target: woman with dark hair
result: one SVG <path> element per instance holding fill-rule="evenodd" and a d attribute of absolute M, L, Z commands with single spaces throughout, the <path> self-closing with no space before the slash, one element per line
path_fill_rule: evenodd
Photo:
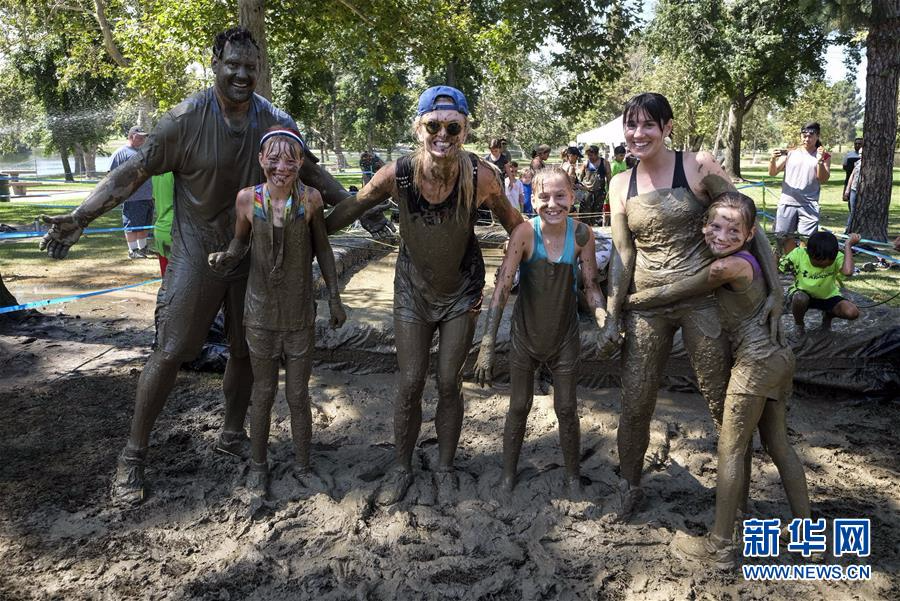
<path fill-rule="evenodd" d="M 439 332 L 437 376 L 438 402 L 435 420 L 439 450 L 438 474 L 447 474 L 451 471 L 462 424 L 463 410 L 461 369 L 471 346 L 480 309 L 485 278 L 484 261 L 473 229 L 480 204 L 490 209 L 509 233 L 524 220 L 505 198 L 497 173 L 484 160 L 462 149 L 469 128 L 467 100 L 459 90 L 448 86 L 434 86 L 421 94 L 412 131 L 421 144 L 414 153 L 382 167 L 356 197 L 335 209 L 326 220 L 329 233 L 337 231 L 390 196 L 399 204 L 401 241 L 394 284 L 394 326 L 399 374 L 398 390 L 394 410 L 396 466 L 383 483 L 377 502 L 390 505 L 402 499 L 412 481 L 412 455 L 422 422 L 421 398 L 427 371 L 433 333 Z"/>
<path fill-rule="evenodd" d="M 649 310 L 623 310 L 623 301 L 628 293 L 662 285 L 697 274 L 714 260 L 701 233 L 706 208 L 719 194 L 736 190 L 711 153 L 685 153 L 669 150 L 665 141 L 673 129 L 673 112 L 665 96 L 645 92 L 629 100 L 623 111 L 624 137 L 632 155 L 640 161 L 637 166 L 614 177 L 610 189 L 612 235 L 618 258 L 612 261 L 608 307 L 609 316 L 601 335 L 601 345 L 607 350 L 620 343 L 622 329 L 625 333 L 622 354 L 622 410 L 617 435 L 623 498 L 620 519 L 627 519 L 643 497 L 639 484 L 661 375 L 671 350 L 674 334 L 679 328 L 700 388 L 718 428 L 721 418 L 731 362 L 730 341 L 722 334 L 714 295 L 708 293 Z M 770 293 L 764 314 L 770 316 L 773 335 L 776 331 L 781 305 L 781 290 L 771 249 L 761 236 L 755 238 L 754 251 L 762 267 Z"/>

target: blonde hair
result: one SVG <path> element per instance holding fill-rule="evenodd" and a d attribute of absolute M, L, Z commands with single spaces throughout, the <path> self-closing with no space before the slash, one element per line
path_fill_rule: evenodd
<path fill-rule="evenodd" d="M 300 143 L 287 136 L 281 135 L 269 137 L 265 140 L 260 150 L 260 154 L 265 158 L 272 154 L 278 154 L 285 153 L 291 158 L 302 164 L 305 157 L 303 149 Z M 310 210 L 309 203 L 309 187 L 302 182 L 299 176 L 299 167 L 298 172 L 293 184 L 291 192 L 294 203 L 301 203 L 305 214 L 307 216 Z M 301 196 L 301 186 L 304 190 Z"/>
<path fill-rule="evenodd" d="M 475 187 L 472 175 L 472 165 L 469 152 L 464 150 L 462 146 L 468 133 L 468 118 L 463 115 L 463 130 L 460 134 L 460 148 L 457 154 L 457 162 L 459 183 L 457 190 L 457 203 L 456 218 L 460 221 L 465 221 L 473 211 L 475 203 Z M 412 154 L 413 184 L 420 191 L 426 178 L 424 159 L 427 155 L 427 150 L 420 144 Z M 419 127 L 423 125 L 422 116 L 417 116 L 413 123 L 412 130 L 414 137 L 417 137 Z"/>
<path fill-rule="evenodd" d="M 555 177 L 559 177 L 564 179 L 569 192 L 574 198 L 574 191 L 572 187 L 571 179 L 566 171 L 562 169 L 559 165 L 548 165 L 536 172 L 532 180 L 532 189 L 535 196 L 543 190 L 545 180 Z"/>

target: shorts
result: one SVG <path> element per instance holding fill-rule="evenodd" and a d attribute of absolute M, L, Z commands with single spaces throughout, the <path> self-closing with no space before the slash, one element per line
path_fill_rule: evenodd
<path fill-rule="evenodd" d="M 544 357 L 538 356 L 528 351 L 528 345 L 523 344 L 519 336 L 513 331 L 508 358 L 510 365 L 522 370 L 535 370 L 540 364 L 544 364 L 554 374 L 564 375 L 577 373 L 581 347 L 581 339 L 577 328 L 575 328 L 574 333 L 570 332 L 562 343 L 552 355 Z"/>
<path fill-rule="evenodd" d="M 813 203 L 803 206 L 779 204 L 777 210 L 774 230 L 776 234 L 789 234 L 797 232 L 808 237 L 817 231 L 819 222 L 819 208 L 818 203 Z"/>
<path fill-rule="evenodd" d="M 151 198 L 146 200 L 142 200 L 126 201 L 123 205 L 123 227 L 138 227 L 153 226 L 154 201 Z"/>
<path fill-rule="evenodd" d="M 794 290 L 790 295 L 789 300 L 793 298 L 794 294 L 798 292 L 803 292 L 810 297 L 809 306 L 810 309 L 815 309 L 823 311 L 830 314 L 838 304 L 846 299 L 840 295 L 833 296 L 826 299 L 821 299 L 810 296 L 809 293 L 799 290 Z"/>
<path fill-rule="evenodd" d="M 158 350 L 169 357 L 183 362 L 192 360 L 197 356 L 205 341 L 209 330 L 220 308 L 224 305 L 225 331 L 230 350 L 230 357 L 246 357 L 248 353 L 243 324 L 244 298 L 248 279 L 224 280 L 212 277 L 202 268 L 192 265 L 182 258 L 170 257 L 158 296 L 155 316 L 157 331 Z"/>
<path fill-rule="evenodd" d="M 311 358 L 314 347 L 315 335 L 315 327 L 311 326 L 294 330 L 280 331 L 268 330 L 247 326 L 245 330 L 247 343 L 250 355 L 256 358 L 273 360 L 282 358 L 289 359 L 296 359 Z"/>

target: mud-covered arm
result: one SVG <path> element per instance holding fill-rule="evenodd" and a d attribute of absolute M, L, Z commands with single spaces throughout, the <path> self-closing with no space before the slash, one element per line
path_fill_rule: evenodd
<path fill-rule="evenodd" d="M 246 188 L 238 192 L 235 203 L 235 210 L 236 216 L 234 236 L 230 242 L 226 251 L 208 254 L 208 265 L 217 272 L 224 273 L 233 269 L 239 264 L 248 251 L 252 229 L 253 194 L 253 188 Z"/>
<path fill-rule="evenodd" d="M 393 162 L 376 172 L 370 181 L 354 196 L 349 196 L 338 204 L 325 220 L 327 232 L 333 234 L 347 226 L 384 200 L 391 196 L 394 187 L 396 168 Z"/>
<path fill-rule="evenodd" d="M 475 379 L 482 387 L 491 384 L 496 339 L 503 313 L 511 291 L 515 275 L 524 256 L 528 249 L 532 234 L 530 226 L 523 224 L 513 232 L 504 258 L 499 271 L 492 298 L 485 319 L 485 326 L 478 357 L 475 366 Z"/>
<path fill-rule="evenodd" d="M 774 253 L 763 231 L 758 230 L 751 240 L 750 247 L 751 252 L 756 258 L 759 264 L 768 289 L 768 295 L 765 306 L 760 317 L 760 326 L 768 321 L 770 329 L 770 334 L 773 341 L 777 340 L 781 315 L 783 311 L 783 292 Z"/>
<path fill-rule="evenodd" d="M 123 202 L 142 184 L 151 176 L 143 166 L 139 153 L 111 172 L 73 212 L 53 217 L 42 215 L 42 220 L 51 227 L 40 243 L 40 249 L 45 251 L 53 258 L 60 259 L 66 256 L 70 247 L 78 241 L 83 230 L 94 220 Z"/>
<path fill-rule="evenodd" d="M 656 287 L 643 289 L 630 294 L 626 297 L 625 308 L 630 310 L 635 309 L 649 309 L 667 305 L 682 300 L 707 293 L 722 284 L 711 278 L 711 265 L 692 276 L 678 280 L 674 282 Z"/>
<path fill-rule="evenodd" d="M 330 327 L 335 328 L 342 326 L 346 319 L 346 313 L 340 298 L 339 283 L 333 251 L 329 241 L 325 223 L 324 206 L 320 196 L 314 193 L 310 206 L 312 214 L 310 223 L 312 247 L 328 292 L 328 300 L 330 315 Z"/>
<path fill-rule="evenodd" d="M 604 326 L 606 321 L 606 300 L 596 282 L 597 268 L 595 248 L 596 244 L 592 229 L 583 223 L 578 223 L 575 234 L 576 243 L 580 248 L 579 257 L 581 261 L 581 267 L 585 296 L 589 305 L 594 309 L 595 318 L 599 326 Z"/>
<path fill-rule="evenodd" d="M 478 169 L 478 179 L 477 186 L 479 207 L 483 204 L 488 207 L 507 232 L 511 234 L 519 224 L 523 223 L 523 219 L 520 213 L 513 208 L 506 198 L 499 178 L 495 175 L 495 171 L 485 164 Z"/>

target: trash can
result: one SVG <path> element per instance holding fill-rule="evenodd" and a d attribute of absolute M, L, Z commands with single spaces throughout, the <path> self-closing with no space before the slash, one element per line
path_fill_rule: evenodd
<path fill-rule="evenodd" d="M 10 201 L 10 185 L 9 187 L 10 176 L 6 174 L 0 174 L 0 202 L 6 202 Z"/>

